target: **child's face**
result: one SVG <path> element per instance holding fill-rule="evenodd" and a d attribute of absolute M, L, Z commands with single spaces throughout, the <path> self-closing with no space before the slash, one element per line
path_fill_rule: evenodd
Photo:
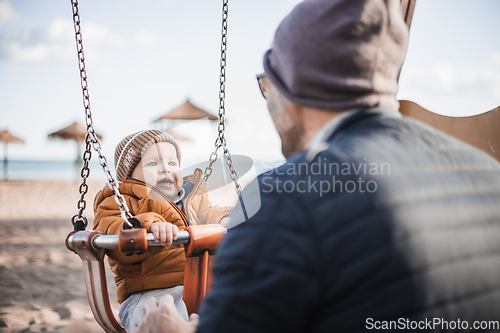
<path fill-rule="evenodd" d="M 155 187 L 168 197 L 173 198 L 179 192 L 182 185 L 182 177 L 175 147 L 171 144 L 167 142 L 160 142 L 148 148 L 143 154 L 138 164 L 132 173 L 132 177 L 140 180 Z"/>

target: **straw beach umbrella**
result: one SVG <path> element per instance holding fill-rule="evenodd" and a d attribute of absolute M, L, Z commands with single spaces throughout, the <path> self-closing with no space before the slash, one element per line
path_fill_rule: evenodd
<path fill-rule="evenodd" d="M 7 151 L 7 147 L 9 143 L 17 143 L 24 144 L 24 140 L 21 139 L 17 137 L 12 134 L 7 130 L 2 130 L 4 131 L 0 131 L 0 141 L 4 143 L 4 179 L 7 180 L 8 178 L 8 164 Z"/>
<path fill-rule="evenodd" d="M 213 121 L 218 119 L 217 117 L 191 103 L 189 99 L 187 99 L 184 104 L 170 111 L 166 114 L 160 117 L 157 121 L 166 120 L 194 120 L 198 119 L 207 118 Z"/>
<path fill-rule="evenodd" d="M 48 135 L 48 137 L 52 139 L 71 140 L 76 142 L 77 152 L 77 157 L 75 163 L 77 170 L 81 160 L 81 144 L 85 142 L 85 138 L 87 133 L 87 128 L 76 122 L 60 130 L 55 132 Z M 101 140 L 103 136 L 97 134 L 98 139 Z"/>
<path fill-rule="evenodd" d="M 191 103 L 188 98 L 182 105 L 168 112 L 164 115 L 159 118 L 154 122 L 167 125 L 162 127 L 163 130 L 171 130 L 177 122 L 182 122 L 190 120 L 196 120 L 206 118 L 210 121 L 214 121 L 218 120 L 218 117 L 198 107 Z M 175 132 L 171 131 L 174 133 L 171 133 L 176 139 L 186 141 L 190 141 L 190 139 L 180 133 Z"/>
<path fill-rule="evenodd" d="M 187 142 L 192 141 L 189 137 L 171 129 L 179 122 L 183 122 L 189 120 L 194 120 L 206 118 L 210 121 L 214 121 L 220 119 L 212 114 L 198 107 L 192 103 L 188 98 L 182 105 L 168 112 L 156 120 L 155 119 L 155 123 L 163 124 L 163 126 L 160 125 L 159 127 L 170 134 L 178 141 L 185 141 Z"/>

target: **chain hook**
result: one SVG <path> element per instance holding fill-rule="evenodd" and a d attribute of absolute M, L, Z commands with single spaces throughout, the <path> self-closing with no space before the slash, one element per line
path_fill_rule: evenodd
<path fill-rule="evenodd" d="M 71 221 L 72 224 L 74 228 L 74 231 L 80 231 L 85 230 L 88 224 L 87 218 L 85 216 L 77 214 L 76 214 L 72 216 Z"/>

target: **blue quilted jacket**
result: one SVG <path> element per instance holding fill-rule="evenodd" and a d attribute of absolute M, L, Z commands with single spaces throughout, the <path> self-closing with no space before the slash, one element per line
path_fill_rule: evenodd
<path fill-rule="evenodd" d="M 486 327 L 483 321 L 500 321 L 500 164 L 487 154 L 416 121 L 403 118 L 386 117 L 378 113 L 364 112 L 346 119 L 327 141 L 327 148 L 307 161 L 305 151 L 294 156 L 282 166 L 258 177 L 261 209 L 247 221 L 230 229 L 221 245 L 214 270 L 213 288 L 202 307 L 198 332 L 360 332 L 387 329 L 409 330 L 417 327 L 428 332 L 457 328 Z"/>

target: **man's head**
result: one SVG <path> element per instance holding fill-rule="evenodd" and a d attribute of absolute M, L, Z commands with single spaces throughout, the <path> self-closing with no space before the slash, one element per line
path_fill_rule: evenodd
<path fill-rule="evenodd" d="M 268 105 L 274 122 L 282 140 L 293 140 L 289 142 L 283 141 L 283 153 L 295 145 L 293 141 L 300 141 L 302 123 L 290 124 L 286 121 L 304 120 L 296 116 L 295 106 L 324 110 L 339 111 L 372 107 L 379 107 L 397 110 L 399 106 L 395 96 L 397 92 L 397 80 L 406 52 L 408 37 L 408 30 L 403 19 L 400 6 L 400 0 L 305 0 L 296 6 L 292 12 L 282 21 L 276 32 L 272 46 L 264 56 L 265 77 L 260 80 L 261 88 L 266 85 Z M 288 132 L 295 131 L 295 136 Z"/>
<path fill-rule="evenodd" d="M 370 107 L 384 107 L 398 110 L 399 106 L 395 97 L 397 90 L 397 79 L 407 50 L 408 30 L 403 19 L 400 6 L 400 0 L 306 0 L 297 5 L 294 9 L 281 23 L 276 32 L 271 49 L 267 51 L 264 57 L 264 67 L 267 77 L 287 99 L 299 105 L 328 110 L 343 110 Z"/>
<path fill-rule="evenodd" d="M 178 143 L 173 137 L 166 133 L 158 130 L 147 130 L 132 134 L 124 138 L 117 146 L 115 150 L 115 164 L 117 172 L 117 177 L 120 181 L 127 177 L 132 177 L 140 180 L 159 189 L 165 195 L 170 198 L 174 197 L 179 191 L 182 185 L 182 177 L 180 173 L 181 152 Z"/>

